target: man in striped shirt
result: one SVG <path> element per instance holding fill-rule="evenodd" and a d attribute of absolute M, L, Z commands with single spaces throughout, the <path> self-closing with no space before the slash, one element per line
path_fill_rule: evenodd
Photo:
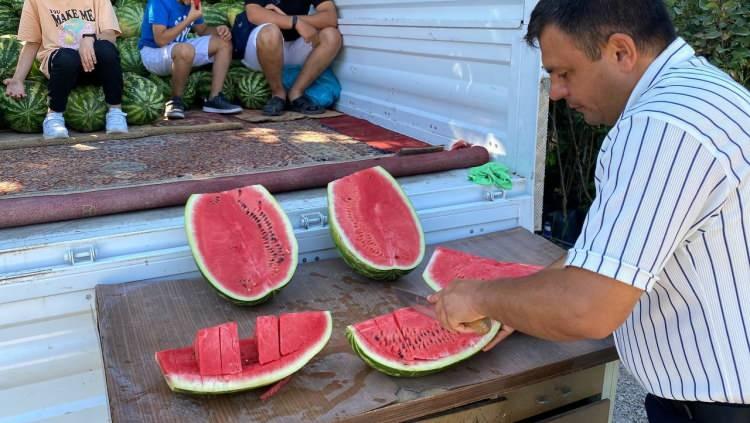
<path fill-rule="evenodd" d="M 541 48 L 543 64 L 551 76 L 551 100 L 565 100 L 570 107 L 582 113 L 588 123 L 613 126 L 600 149 L 595 172 L 596 194 L 577 242 L 564 259 L 533 276 L 490 283 L 458 282 L 431 298 L 444 325 L 462 332 L 468 329 L 462 324 L 487 316 L 528 334 L 552 340 L 602 338 L 612 334 L 622 362 L 649 392 L 645 404 L 651 422 L 691 421 L 750 422 L 750 212 L 750 92 L 694 52 L 676 33 L 662 0 L 541 0 L 532 13 L 526 41 Z M 506 329 L 497 342 L 514 330 Z"/>

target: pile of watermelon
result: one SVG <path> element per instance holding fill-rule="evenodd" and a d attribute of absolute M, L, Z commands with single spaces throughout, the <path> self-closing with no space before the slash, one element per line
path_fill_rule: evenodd
<path fill-rule="evenodd" d="M 164 103 L 171 95 L 170 79 L 149 74 L 142 63 L 137 46 L 144 14 L 145 0 L 115 0 L 114 7 L 122 33 L 117 42 L 123 71 L 125 88 L 122 106 L 130 125 L 139 125 L 152 123 L 163 116 Z M 18 103 L 4 95 L 6 90 L 0 89 L 0 113 L 7 118 L 6 126 L 19 132 L 35 133 L 41 131 L 41 125 L 46 113 L 46 78 L 39 69 L 39 62 L 35 61 L 27 78 L 27 86 L 31 85 L 32 89 L 27 91 L 29 98 Z M 239 61 L 235 61 L 227 77 L 223 91 L 229 100 L 241 104 L 246 108 L 259 109 L 270 97 L 270 89 L 262 73 L 246 69 Z M 23 2 L 22 0 L 0 0 L 0 81 L 13 76 L 21 44 L 16 38 Z M 96 121 L 101 114 L 103 100 L 93 99 L 92 95 L 96 90 L 85 87 L 71 94 L 65 116 L 69 128 L 83 132 L 102 130 L 104 121 Z M 211 26 L 226 25 L 231 26 L 238 14 L 244 12 L 244 3 L 239 0 L 226 0 L 219 2 L 208 0 L 202 3 L 204 19 Z M 211 83 L 210 70 L 195 70 L 191 75 L 183 97 L 186 105 L 200 107 L 204 98 L 208 97 Z"/>

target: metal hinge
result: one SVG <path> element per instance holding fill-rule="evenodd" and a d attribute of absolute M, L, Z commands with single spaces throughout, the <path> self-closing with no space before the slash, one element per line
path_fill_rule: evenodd
<path fill-rule="evenodd" d="M 327 223 L 327 216 L 320 212 L 315 212 L 311 213 L 303 214 L 300 217 L 300 224 L 304 229 L 308 229 L 312 226 L 319 226 L 324 227 Z"/>
<path fill-rule="evenodd" d="M 485 194 L 485 199 L 489 201 L 495 201 L 499 199 L 505 199 L 506 197 L 506 192 L 503 190 L 494 190 L 492 191 L 486 191 Z"/>
<path fill-rule="evenodd" d="M 96 259 L 95 249 L 93 245 L 85 245 L 83 246 L 73 247 L 68 250 L 65 255 L 65 259 L 69 264 L 73 265 L 83 263 L 93 263 Z"/>

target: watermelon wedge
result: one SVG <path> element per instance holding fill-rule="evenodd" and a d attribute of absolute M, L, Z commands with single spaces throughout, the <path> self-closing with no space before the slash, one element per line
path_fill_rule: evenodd
<path fill-rule="evenodd" d="M 183 348 L 159 351 L 155 354 L 155 358 L 168 385 L 172 391 L 191 394 L 221 394 L 242 391 L 270 385 L 285 379 L 300 369 L 325 347 L 331 337 L 333 322 L 329 311 L 298 312 L 294 322 L 306 335 L 297 350 L 265 364 L 260 364 L 258 357 L 259 346 L 256 338 L 239 339 L 239 347 L 241 362 L 241 369 L 239 373 L 209 376 L 201 374 L 193 345 Z M 220 360 L 222 356 L 215 354 L 210 357 L 201 356 L 203 366 L 208 359 Z M 202 351 L 211 351 L 210 347 Z M 278 334 L 283 339 L 284 333 Z M 217 368 L 215 364 L 209 367 Z M 212 350 L 221 350 L 216 347 Z"/>
<path fill-rule="evenodd" d="M 443 247 L 437 247 L 430 259 L 423 273 L 423 279 L 433 290 L 438 291 L 445 287 L 455 280 L 480 280 L 484 281 L 527 276 L 542 270 L 542 266 L 498 261 Z"/>
<path fill-rule="evenodd" d="M 346 335 L 354 351 L 368 364 L 375 369 L 389 375 L 400 377 L 421 376 L 441 371 L 472 356 L 478 352 L 494 338 L 500 328 L 500 324 L 494 321 L 490 330 L 486 335 L 463 334 L 445 330 L 437 320 L 425 316 L 409 308 L 402 308 L 388 314 L 379 316 L 347 327 Z"/>
<path fill-rule="evenodd" d="M 345 261 L 357 272 L 369 278 L 379 280 L 394 280 L 417 267 L 424 257 L 425 245 L 424 237 L 420 222 L 408 198 L 394 178 L 380 166 L 357 172 L 328 184 L 328 207 L 331 233 L 333 240 Z"/>
<path fill-rule="evenodd" d="M 219 294 L 240 305 L 252 305 L 266 301 L 277 291 L 289 283 L 297 267 L 298 245 L 290 221 L 272 195 L 260 184 L 222 192 L 190 195 L 185 208 L 185 224 L 189 243 L 194 259 L 205 278 Z"/>

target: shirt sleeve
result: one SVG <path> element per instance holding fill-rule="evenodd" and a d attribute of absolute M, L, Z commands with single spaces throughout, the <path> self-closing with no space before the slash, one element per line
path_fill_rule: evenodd
<path fill-rule="evenodd" d="M 18 30 L 17 39 L 21 41 L 36 43 L 41 43 L 42 41 L 41 23 L 38 14 L 36 1 L 28 0 L 24 2 Z"/>
<path fill-rule="evenodd" d="M 719 210 L 728 197 L 731 183 L 721 163 L 703 143 L 680 128 L 654 117 L 637 115 L 621 121 L 610 133 L 599 154 L 595 178 L 596 196 L 589 210 L 580 235 L 567 257 L 566 265 L 583 268 L 647 291 L 651 290 L 667 261 L 687 238 L 699 231 Z"/>
<path fill-rule="evenodd" d="M 96 0 L 96 8 L 97 14 L 96 19 L 99 33 L 109 30 L 113 30 L 117 34 L 121 33 L 118 21 L 114 12 L 111 2 L 107 0 Z"/>
<path fill-rule="evenodd" d="M 170 23 L 168 17 L 168 12 L 166 8 L 160 0 L 155 0 L 153 1 L 149 1 L 146 6 L 146 18 L 149 24 L 154 25 L 154 24 L 169 27 Z"/>

